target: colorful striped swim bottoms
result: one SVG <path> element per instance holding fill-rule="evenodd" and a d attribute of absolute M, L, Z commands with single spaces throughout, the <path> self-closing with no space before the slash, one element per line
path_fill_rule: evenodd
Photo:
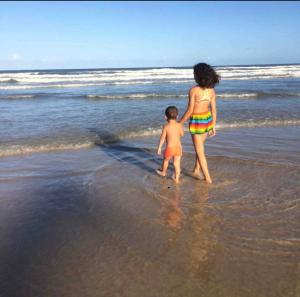
<path fill-rule="evenodd" d="M 212 116 L 210 111 L 203 113 L 194 114 L 190 117 L 189 126 L 189 130 L 191 134 L 204 134 L 208 132 L 213 129 Z"/>

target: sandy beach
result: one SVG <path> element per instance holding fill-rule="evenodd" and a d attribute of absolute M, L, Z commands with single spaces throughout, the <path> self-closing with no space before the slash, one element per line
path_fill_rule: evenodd
<path fill-rule="evenodd" d="M 240 157 L 218 153 L 225 143 L 231 153 L 228 134 L 239 134 L 241 142 L 252 142 L 243 130 L 230 131 L 224 132 L 208 143 L 208 160 L 214 183 L 209 185 L 192 177 L 190 173 L 194 159 L 189 137 L 184 138 L 183 176 L 179 185 L 175 185 L 171 178 L 161 178 L 155 174 L 155 170 L 160 164 L 160 159 L 155 155 L 156 137 L 141 138 L 131 142 L 125 141 L 106 144 L 83 150 L 33 154 L 15 157 L 1 158 L 0 175 L 1 185 L 0 276 L 1 296 L 199 296 L 239 296 L 243 297 L 296 296 L 300 293 L 299 238 L 299 188 L 300 158 L 290 153 L 298 147 L 289 146 L 287 155 L 281 147 L 281 158 L 275 162 L 276 154 L 259 152 L 249 155 L 245 146 L 245 151 L 239 150 Z M 286 128 L 285 132 L 291 137 L 299 137 L 299 128 Z M 247 129 L 247 135 L 263 133 L 255 129 Z M 264 133 L 271 135 L 275 129 L 270 128 Z"/>

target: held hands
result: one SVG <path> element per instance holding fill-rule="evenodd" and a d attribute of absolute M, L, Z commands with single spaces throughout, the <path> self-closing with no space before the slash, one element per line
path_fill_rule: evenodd
<path fill-rule="evenodd" d="M 214 126 L 213 129 L 208 132 L 209 136 L 212 137 L 216 136 L 216 129 Z"/>

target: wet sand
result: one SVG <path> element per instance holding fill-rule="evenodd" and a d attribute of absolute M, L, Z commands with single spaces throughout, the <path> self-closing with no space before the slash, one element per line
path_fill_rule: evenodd
<path fill-rule="evenodd" d="M 0 296 L 63 296 L 244 296 L 248 297 L 283 296 L 300 296 L 300 206 L 299 163 L 283 157 L 278 163 L 274 161 L 277 152 L 262 155 L 263 151 L 246 158 L 240 148 L 236 154 L 216 154 L 223 140 L 221 134 L 219 140 L 211 143 L 211 154 L 208 160 L 214 183 L 209 185 L 192 177 L 190 173 L 194 160 L 187 143 L 183 163 L 183 176 L 179 185 L 175 185 L 169 176 L 163 179 L 155 174 L 155 170 L 161 163 L 154 153 L 155 140 L 150 138 L 138 141 L 134 144 L 122 143 L 111 144 L 80 151 L 39 154 L 1 159 L 0 176 Z M 250 141 L 241 135 L 240 141 Z"/>

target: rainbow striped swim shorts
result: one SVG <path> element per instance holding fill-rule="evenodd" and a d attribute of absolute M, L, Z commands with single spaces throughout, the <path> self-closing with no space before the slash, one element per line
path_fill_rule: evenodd
<path fill-rule="evenodd" d="M 189 126 L 189 130 L 191 134 L 204 134 L 208 132 L 213 129 L 212 116 L 210 111 L 203 113 L 194 114 L 190 117 Z"/>

